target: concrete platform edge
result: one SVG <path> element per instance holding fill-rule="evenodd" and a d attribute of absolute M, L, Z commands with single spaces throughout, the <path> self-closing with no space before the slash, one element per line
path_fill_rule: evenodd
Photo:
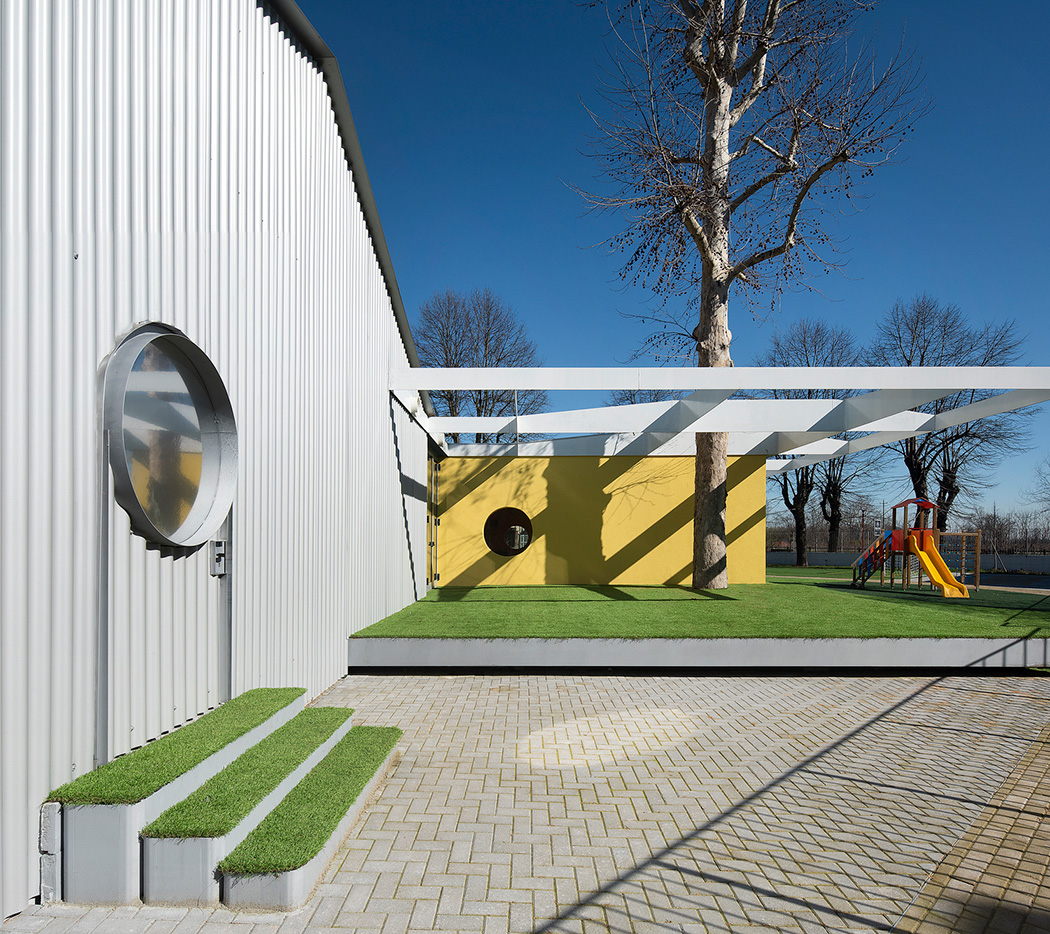
<path fill-rule="evenodd" d="M 350 638 L 348 663 L 351 670 L 374 668 L 428 668 L 473 667 L 498 669 L 538 667 L 547 668 L 758 668 L 1011 668 L 1050 667 L 1050 640 L 1045 638 L 1017 639 L 891 639 L 760 639 L 452 639 L 430 638 Z"/>

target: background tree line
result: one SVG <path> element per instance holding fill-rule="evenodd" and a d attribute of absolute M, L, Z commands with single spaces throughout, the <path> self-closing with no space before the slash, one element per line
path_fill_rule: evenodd
<path fill-rule="evenodd" d="M 912 488 L 908 495 L 937 502 L 939 527 L 943 532 L 957 515 L 957 501 L 962 495 L 972 508 L 958 527 L 983 528 L 984 516 L 974 505 L 977 495 L 990 485 L 1002 459 L 1030 448 L 1028 424 L 1033 408 L 988 417 L 940 431 L 921 434 L 880 448 L 772 476 L 771 480 L 787 512 L 798 565 L 805 565 L 807 548 L 854 551 L 870 545 L 873 527 L 869 522 L 864 540 L 860 517 L 877 515 L 867 493 L 887 488 L 885 477 L 897 466 L 903 468 Z M 872 342 L 861 348 L 846 328 L 832 328 L 820 321 L 801 320 L 774 337 L 769 350 L 756 361 L 760 366 L 1008 366 L 1020 363 L 1023 339 L 1012 320 L 971 324 L 958 307 L 924 294 L 906 302 L 899 300 L 878 324 Z M 968 390 L 920 406 L 917 410 L 934 415 L 990 397 L 993 391 Z M 1042 492 L 1032 491 L 1030 498 L 1050 505 L 1050 461 L 1044 461 Z M 771 395 L 800 398 L 846 398 L 851 392 L 796 392 Z M 770 543 L 783 541 L 784 523 L 768 523 Z M 841 535 L 846 519 L 859 539 Z M 1034 519 L 1018 519 L 1018 528 L 1034 529 Z M 827 523 L 814 536 L 809 529 Z"/>
<path fill-rule="evenodd" d="M 1050 555 L 1050 508 L 1021 508 L 1001 511 L 993 504 L 991 508 L 981 505 L 957 513 L 949 529 L 955 531 L 981 531 L 982 553 L 1008 555 Z M 886 515 L 882 517 L 883 500 L 861 495 L 847 498 L 843 508 L 843 518 L 840 530 L 840 552 L 857 554 L 871 541 L 875 521 L 881 518 L 888 529 L 892 499 L 885 499 Z M 794 523 L 791 514 L 781 509 L 771 511 L 767 519 L 767 551 L 794 551 Z M 808 545 L 810 550 L 816 552 L 830 551 L 827 526 L 822 520 L 819 504 L 812 502 L 807 508 Z"/>

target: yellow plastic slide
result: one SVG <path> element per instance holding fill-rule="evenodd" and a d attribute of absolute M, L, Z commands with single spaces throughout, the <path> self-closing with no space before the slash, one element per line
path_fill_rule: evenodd
<path fill-rule="evenodd" d="M 909 535 L 907 539 L 907 551 L 917 556 L 924 571 L 927 575 L 941 590 L 944 597 L 949 598 L 968 598 L 969 594 L 966 586 L 955 579 L 952 573 L 943 560 L 932 539 L 928 538 L 925 550 L 920 548 L 915 535 Z"/>

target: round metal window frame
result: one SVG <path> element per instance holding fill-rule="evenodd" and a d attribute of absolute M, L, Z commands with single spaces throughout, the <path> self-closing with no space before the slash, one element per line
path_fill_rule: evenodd
<path fill-rule="evenodd" d="M 238 458 L 238 435 L 231 401 L 221 376 L 205 352 L 178 329 L 161 324 L 146 324 L 129 333 L 112 352 L 106 366 L 103 419 L 107 436 L 115 499 L 128 515 L 134 533 L 157 545 L 179 548 L 196 548 L 215 537 L 228 516 L 236 491 Z M 168 356 L 186 368 L 196 380 L 186 382 L 200 427 L 202 452 L 200 482 L 196 496 L 186 518 L 174 532 L 164 532 L 155 525 L 139 500 L 133 485 L 123 427 L 126 395 L 133 368 L 140 355 L 150 344 L 155 344 Z"/>
<path fill-rule="evenodd" d="M 502 557 L 514 557 L 523 553 L 531 546 L 534 536 L 533 528 L 530 518 L 521 510 L 515 507 L 501 507 L 492 512 L 484 523 L 483 536 L 486 544 L 492 552 Z M 506 534 L 513 526 L 521 526 L 527 532 L 528 542 L 523 548 L 513 549 L 506 543 Z"/>

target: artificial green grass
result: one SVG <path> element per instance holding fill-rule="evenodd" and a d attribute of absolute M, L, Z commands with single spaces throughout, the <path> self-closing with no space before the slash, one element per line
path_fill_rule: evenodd
<path fill-rule="evenodd" d="M 968 599 L 944 599 L 939 591 L 890 589 L 871 583 L 864 589 L 853 589 L 848 582 L 798 579 L 751 585 L 732 585 L 724 591 L 695 591 L 685 587 L 567 586 L 441 588 L 430 591 L 424 599 L 355 634 L 355 638 L 379 637 L 430 638 L 626 638 L 1023 638 L 1035 635 L 1050 636 L 1050 597 L 1038 594 L 984 590 Z"/>
<path fill-rule="evenodd" d="M 142 800 L 189 770 L 232 741 L 259 725 L 305 692 L 304 688 L 262 688 L 246 692 L 200 718 L 126 755 L 120 757 L 54 790 L 48 800 L 70 805 L 99 804 L 130 804 Z"/>
<path fill-rule="evenodd" d="M 242 819 L 338 729 L 353 712 L 344 708 L 321 707 L 305 709 L 289 722 L 250 749 L 181 802 L 168 809 L 142 831 L 143 837 L 220 837 L 232 831 Z"/>
<path fill-rule="evenodd" d="M 354 726 L 332 750 L 285 798 L 219 865 L 219 870 L 240 874 L 276 873 L 298 869 L 319 853 L 357 797 L 378 769 L 402 734 L 400 729 L 392 727 Z"/>
<path fill-rule="evenodd" d="M 779 578 L 839 579 L 852 580 L 853 569 L 849 567 L 796 567 L 792 565 L 767 566 L 766 573 L 767 580 Z"/>

